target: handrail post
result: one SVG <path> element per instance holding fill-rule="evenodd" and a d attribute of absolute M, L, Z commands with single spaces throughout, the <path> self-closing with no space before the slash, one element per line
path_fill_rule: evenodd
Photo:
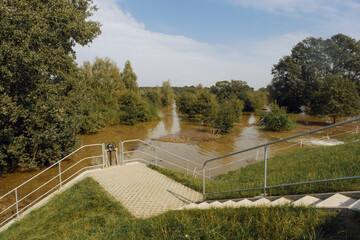
<path fill-rule="evenodd" d="M 155 165 L 158 166 L 158 154 L 156 146 L 155 149 Z"/>
<path fill-rule="evenodd" d="M 205 183 L 206 179 L 205 172 L 205 167 L 204 165 L 202 170 L 203 180 L 203 200 L 205 200 L 205 193 L 206 195 L 205 190 Z"/>
<path fill-rule="evenodd" d="M 106 152 L 105 149 L 105 145 L 103 142 L 102 147 L 102 151 L 103 155 L 102 153 L 103 157 L 103 167 L 102 167 L 104 170 L 105 166 L 105 159 L 106 155 L 105 157 Z"/>
<path fill-rule="evenodd" d="M 266 195 L 266 187 L 267 171 L 267 149 L 268 145 L 265 145 L 264 150 L 264 184 L 263 193 L 265 197 Z"/>
<path fill-rule="evenodd" d="M 19 212 L 18 197 L 18 192 L 16 187 L 15 189 L 15 193 L 16 205 L 16 209 L 17 217 L 19 217 Z"/>
<path fill-rule="evenodd" d="M 124 143 L 125 142 L 121 141 L 121 153 L 122 165 L 126 164 L 125 163 L 124 154 Z"/>
<path fill-rule="evenodd" d="M 119 166 L 119 152 L 118 148 L 115 148 L 115 153 L 116 165 Z"/>
<path fill-rule="evenodd" d="M 188 176 L 188 159 L 186 162 L 186 173 Z"/>
<path fill-rule="evenodd" d="M 61 161 L 59 161 L 59 189 L 63 188 L 62 187 L 62 183 L 61 170 Z"/>

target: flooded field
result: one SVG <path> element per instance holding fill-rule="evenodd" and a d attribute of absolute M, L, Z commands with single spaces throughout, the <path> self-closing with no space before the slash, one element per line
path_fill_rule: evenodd
<path fill-rule="evenodd" d="M 320 119 L 303 115 L 295 115 L 291 117 L 298 122 L 299 127 L 292 131 L 282 133 L 267 131 L 257 125 L 258 117 L 251 113 L 243 113 L 240 123 L 237 123 L 232 132 L 227 135 L 219 135 L 211 128 L 202 125 L 198 122 L 180 118 L 174 107 L 160 110 L 160 120 L 143 123 L 139 123 L 134 126 L 121 125 L 104 128 L 97 134 L 80 136 L 79 146 L 91 144 L 114 142 L 119 148 L 119 142 L 132 139 L 141 139 L 151 144 L 181 157 L 175 157 L 158 151 L 157 156 L 159 160 L 164 159 L 184 168 L 172 167 L 178 170 L 184 170 L 186 166 L 186 172 L 199 176 L 201 172 L 201 166 L 206 160 L 242 150 L 262 144 L 332 124 L 326 119 Z M 337 139 L 356 132 L 358 122 L 334 128 L 308 136 L 270 146 L 267 153 L 269 157 L 304 147 L 338 144 Z M 221 159 L 208 165 L 206 175 L 211 177 L 264 159 L 264 148 Z M 18 192 L 19 198 L 30 195 L 20 203 L 20 207 L 46 192 L 45 190 L 52 188 L 56 190 L 60 180 L 55 177 L 59 172 L 59 167 L 55 166 L 45 173 L 22 187 Z M 36 171 L 23 171 L 5 175 L 0 178 L 0 196 L 6 193 L 41 171 L 40 169 Z M 101 155 L 101 146 L 95 146 L 81 151 L 61 164 L 62 171 L 67 169 L 81 158 L 89 156 Z M 83 167 L 102 163 L 102 158 L 98 158 L 85 161 L 73 168 L 63 175 L 63 179 L 67 178 Z M 124 150 L 141 150 L 149 152 L 154 150 L 141 143 L 127 143 Z M 40 186 L 51 178 L 55 178 L 46 188 L 31 195 L 32 190 Z M 16 195 L 12 194 L 0 201 L 0 209 L 3 208 L 5 202 L 14 201 Z M 142 157 L 141 153 L 125 154 L 126 159 Z M 163 162 L 163 166 L 171 166 Z M 150 158 L 154 163 L 157 159 Z M 14 212 L 15 206 L 10 210 Z M 338 119 L 342 121 L 347 119 Z"/>

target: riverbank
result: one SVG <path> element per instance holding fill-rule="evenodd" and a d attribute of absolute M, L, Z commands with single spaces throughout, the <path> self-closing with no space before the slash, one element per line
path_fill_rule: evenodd
<path fill-rule="evenodd" d="M 330 146 L 307 148 L 297 150 L 268 159 L 267 170 L 267 186 L 326 179 L 354 176 L 359 176 L 360 168 L 360 157 L 358 153 L 360 146 L 360 133 L 341 139 L 345 144 L 334 146 Z M 220 175 L 213 180 L 206 181 L 206 192 L 218 192 L 230 190 L 259 187 L 263 186 L 264 176 L 264 162 L 257 162 L 239 169 Z M 280 188 L 272 188 L 267 190 L 267 195 L 283 195 L 328 192 L 355 191 L 360 191 L 360 179 L 308 184 L 284 187 Z M 150 165 L 151 168 L 197 191 L 202 192 L 202 180 L 174 171 Z M 246 197 L 262 194 L 260 189 L 255 191 L 240 192 L 224 194 L 210 195 L 208 199 L 216 199 Z"/>

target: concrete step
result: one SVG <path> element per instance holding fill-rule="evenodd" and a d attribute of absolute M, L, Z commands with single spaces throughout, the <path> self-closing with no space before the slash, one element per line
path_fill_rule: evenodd
<path fill-rule="evenodd" d="M 193 209 L 197 208 L 198 204 L 194 203 L 190 203 L 192 204 L 189 204 L 183 207 L 183 209 Z"/>
<path fill-rule="evenodd" d="M 348 208 L 356 211 L 360 211 L 360 200 L 357 200 L 357 201 L 350 205 Z"/>
<path fill-rule="evenodd" d="M 307 195 L 308 196 L 305 196 L 291 203 L 292 205 L 297 206 L 313 206 L 317 204 L 322 201 L 321 199 Z"/>
<path fill-rule="evenodd" d="M 236 207 L 252 207 L 254 203 L 254 202 L 251 201 L 247 199 L 244 199 L 235 203 Z"/>
<path fill-rule="evenodd" d="M 222 203 L 218 201 L 217 201 L 210 203 L 210 207 L 213 208 L 219 208 L 223 207 Z"/>
<path fill-rule="evenodd" d="M 282 197 L 280 198 L 279 198 L 273 201 L 268 204 L 270 206 L 280 206 L 288 204 L 292 201 L 286 198 Z"/>
<path fill-rule="evenodd" d="M 222 202 L 223 207 L 236 207 L 236 203 L 234 201 L 230 200 L 227 201 L 223 203 Z"/>
<path fill-rule="evenodd" d="M 264 206 L 270 203 L 271 201 L 265 198 L 260 198 L 262 199 L 259 199 L 253 202 L 253 206 Z"/>
<path fill-rule="evenodd" d="M 342 208 L 346 208 L 356 202 L 356 200 L 349 197 L 345 196 L 341 194 L 336 193 L 330 197 L 316 204 L 315 206 L 321 208 L 338 208 L 338 207 Z"/>
<path fill-rule="evenodd" d="M 246 207 L 258 207 L 265 206 L 269 207 L 286 205 L 287 204 L 291 204 L 295 206 L 299 206 L 325 208 L 346 208 L 351 209 L 356 211 L 360 211 L 360 200 L 356 199 L 337 193 L 332 195 L 328 194 L 319 196 L 320 198 L 308 195 L 302 197 L 294 201 L 290 199 L 284 197 L 280 197 L 272 201 L 266 198 L 262 198 L 256 199 L 252 201 L 248 199 L 234 200 L 228 200 L 224 202 L 216 201 L 210 203 L 206 202 L 203 202 L 199 204 L 193 203 L 187 205 L 182 209 L 199 209 L 220 208 L 231 207 L 229 208 Z M 272 197 L 269 199 L 273 199 L 277 197 Z"/>

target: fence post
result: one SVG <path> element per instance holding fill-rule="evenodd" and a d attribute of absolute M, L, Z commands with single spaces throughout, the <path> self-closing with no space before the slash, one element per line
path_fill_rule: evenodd
<path fill-rule="evenodd" d="M 119 166 L 119 152 L 118 148 L 115 148 L 115 155 L 116 161 L 116 165 Z"/>
<path fill-rule="evenodd" d="M 59 189 L 63 188 L 62 187 L 62 183 L 61 170 L 61 161 L 59 161 Z"/>
<path fill-rule="evenodd" d="M 356 134 L 358 134 L 358 125 L 356 128 Z"/>
<path fill-rule="evenodd" d="M 256 161 L 257 163 L 259 152 L 259 150 L 257 150 L 256 155 Z"/>
<path fill-rule="evenodd" d="M 125 164 L 124 153 L 124 142 L 122 141 L 120 141 L 121 145 L 121 160 L 123 166 Z"/>
<path fill-rule="evenodd" d="M 105 157 L 106 152 L 105 149 L 105 145 L 103 142 L 102 146 L 103 160 L 103 165 L 102 167 L 104 170 L 105 166 L 105 161 L 106 155 Z"/>
<path fill-rule="evenodd" d="M 155 146 L 155 165 L 158 166 L 158 158 L 157 149 Z"/>
<path fill-rule="evenodd" d="M 267 146 L 268 146 L 267 144 L 264 148 L 264 187 L 263 192 L 264 190 L 264 196 L 266 196 L 266 186 L 267 170 Z"/>
<path fill-rule="evenodd" d="M 300 144 L 300 148 L 302 148 L 303 144 L 303 139 L 301 139 Z"/>
<path fill-rule="evenodd" d="M 206 179 L 205 172 L 205 168 L 204 165 L 202 170 L 203 180 L 203 200 L 205 200 L 205 183 Z"/>
<path fill-rule="evenodd" d="M 17 217 L 19 217 L 19 212 L 18 197 L 18 193 L 17 188 L 15 188 L 15 192 L 16 206 Z"/>

